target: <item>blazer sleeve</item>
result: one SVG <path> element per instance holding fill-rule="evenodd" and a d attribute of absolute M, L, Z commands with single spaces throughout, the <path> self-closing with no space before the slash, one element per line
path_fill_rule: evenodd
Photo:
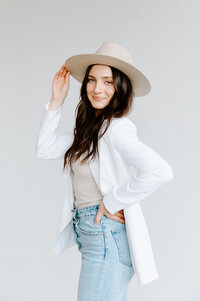
<path fill-rule="evenodd" d="M 131 176 L 128 180 L 121 185 L 116 186 L 108 193 L 104 196 L 103 201 L 107 210 L 112 214 L 115 214 L 119 210 L 127 208 L 135 203 L 139 202 L 149 196 L 161 186 L 173 179 L 173 170 L 169 163 L 151 148 L 143 143 L 137 136 L 137 129 L 134 123 L 129 118 L 124 118 L 123 120 L 115 124 L 110 131 L 111 139 L 114 148 L 118 151 L 122 158 L 126 161 L 128 165 L 133 166 L 136 170 L 136 175 Z"/>
<path fill-rule="evenodd" d="M 64 134 L 58 134 L 57 131 L 59 123 L 62 113 L 63 109 L 63 105 L 61 106 L 57 109 L 52 111 L 48 110 L 50 101 L 46 103 L 45 104 L 45 110 L 39 133 L 36 144 L 36 157 L 43 159 L 58 159 L 56 158 L 64 157 L 64 155 L 67 150 L 71 145 L 73 137 L 73 130 L 68 131 Z"/>

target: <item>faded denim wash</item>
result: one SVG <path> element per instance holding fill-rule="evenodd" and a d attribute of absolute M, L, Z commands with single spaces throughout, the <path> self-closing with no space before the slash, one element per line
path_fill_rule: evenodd
<path fill-rule="evenodd" d="M 81 254 L 81 267 L 78 288 L 78 301 L 127 301 L 127 287 L 131 279 L 135 273 L 131 260 L 130 252 L 127 237 L 125 224 L 110 219 L 103 215 L 98 225 L 94 226 L 94 220 L 98 210 L 99 205 L 92 206 L 71 210 L 73 214 L 73 225 L 74 239 Z"/>

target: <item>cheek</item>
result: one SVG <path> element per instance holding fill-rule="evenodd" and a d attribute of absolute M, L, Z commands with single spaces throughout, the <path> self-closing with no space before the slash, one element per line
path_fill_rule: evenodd
<path fill-rule="evenodd" d="M 106 91 L 107 95 L 110 95 L 108 96 L 112 97 L 115 91 L 115 88 L 113 87 L 108 87 Z"/>
<path fill-rule="evenodd" d="M 87 84 L 86 87 L 86 92 L 89 93 L 90 93 L 92 89 L 91 86 L 92 85 Z"/>

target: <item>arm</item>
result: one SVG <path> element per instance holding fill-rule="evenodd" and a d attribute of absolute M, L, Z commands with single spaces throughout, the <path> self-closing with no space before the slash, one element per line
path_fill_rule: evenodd
<path fill-rule="evenodd" d="M 36 155 L 38 158 L 45 159 L 56 159 L 64 156 L 65 153 L 70 146 L 73 141 L 73 130 L 69 131 L 62 135 L 57 133 L 57 130 L 62 113 L 63 109 L 63 105 L 61 105 L 58 109 L 54 110 L 49 110 L 49 106 L 50 102 L 45 103 L 45 111 L 43 119 L 41 125 L 39 133 L 36 144 Z"/>
<path fill-rule="evenodd" d="M 165 183 L 173 179 L 173 171 L 171 166 L 161 156 L 148 146 L 141 142 L 137 136 L 137 129 L 134 123 L 129 118 L 124 118 L 122 121 L 114 125 L 110 134 L 113 145 L 120 154 L 121 156 L 129 165 L 134 167 L 137 171 L 136 175 L 133 176 L 127 181 L 121 185 L 116 186 L 108 193 L 104 196 L 103 201 L 107 210 L 112 214 L 113 214 L 122 209 L 124 209 L 144 199 L 150 195 Z"/>

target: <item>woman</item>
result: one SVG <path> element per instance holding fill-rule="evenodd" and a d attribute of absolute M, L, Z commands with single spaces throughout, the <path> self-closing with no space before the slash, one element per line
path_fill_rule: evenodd
<path fill-rule="evenodd" d="M 117 43 L 104 42 L 95 54 L 81 54 L 70 57 L 55 75 L 52 86 L 52 96 L 51 101 L 45 104 L 46 111 L 40 131 L 37 143 L 37 157 L 44 159 L 64 158 L 63 170 L 67 170 L 66 189 L 58 235 L 55 245 L 55 251 L 59 255 L 76 243 L 81 254 L 82 262 L 78 290 L 78 301 L 126 300 L 126 290 L 129 283 L 134 274 L 138 275 L 140 283 L 148 283 L 158 278 L 147 227 L 139 202 L 151 194 L 161 186 L 173 178 L 173 172 L 171 166 L 157 153 L 138 139 L 136 127 L 132 121 L 126 117 L 132 108 L 133 97 L 143 96 L 149 93 L 150 87 L 148 79 L 137 69 L 132 64 L 133 60 L 128 51 Z M 77 80 L 82 83 L 80 101 L 77 107 L 75 128 L 63 135 L 57 134 L 57 129 L 62 112 L 64 102 L 69 90 L 70 73 Z"/>

